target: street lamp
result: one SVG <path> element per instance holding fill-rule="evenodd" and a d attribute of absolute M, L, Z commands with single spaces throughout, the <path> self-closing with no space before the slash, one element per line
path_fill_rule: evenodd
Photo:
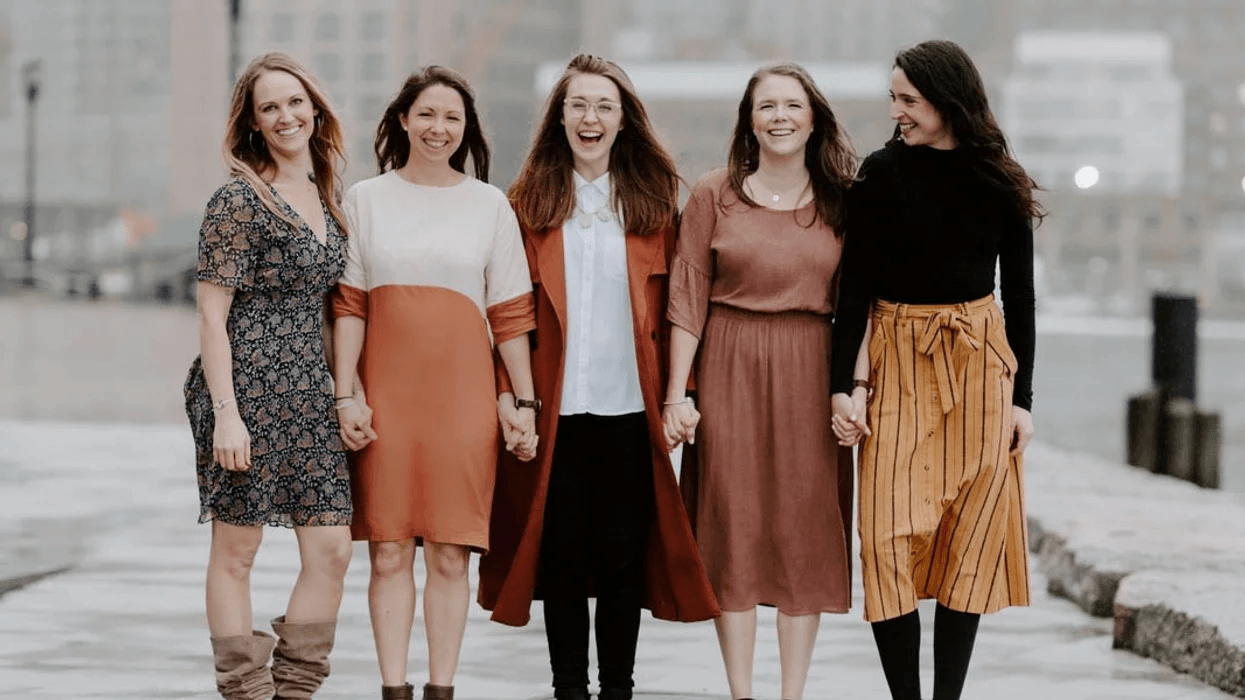
<path fill-rule="evenodd" d="M 25 268 L 23 286 L 30 288 L 36 287 L 34 267 L 34 242 L 36 234 L 35 181 L 36 167 L 36 127 L 35 109 L 40 87 L 40 73 L 41 65 L 38 58 L 24 62 L 21 71 L 26 95 L 26 154 L 25 158 L 26 190 L 25 209 L 24 216 L 26 227 L 24 243 L 24 258 Z"/>
<path fill-rule="evenodd" d="M 229 24 L 229 75 L 228 79 L 231 85 L 237 79 L 240 68 L 240 49 L 239 28 L 242 11 L 242 0 L 228 0 Z"/>

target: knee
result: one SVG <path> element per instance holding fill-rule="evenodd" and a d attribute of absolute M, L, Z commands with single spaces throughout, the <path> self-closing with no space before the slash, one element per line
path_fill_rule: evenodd
<path fill-rule="evenodd" d="M 373 578 L 388 578 L 411 575 L 413 570 L 415 544 L 413 540 L 390 542 L 375 542 L 370 544 L 370 556 L 371 574 Z"/>
<path fill-rule="evenodd" d="M 262 539 L 262 531 L 255 527 L 256 533 L 251 533 L 248 528 L 242 532 L 226 534 L 215 534 L 212 540 L 211 551 L 213 565 L 218 570 L 235 579 L 246 579 L 250 573 Z"/>
<path fill-rule="evenodd" d="M 346 537 L 321 544 L 314 549 L 308 561 L 303 562 L 305 568 L 311 569 L 333 580 L 340 581 L 344 579 L 350 562 L 352 552 L 351 541 Z"/>
<path fill-rule="evenodd" d="M 470 553 L 469 548 L 451 545 L 440 546 L 436 545 L 430 546 L 425 545 L 425 563 L 429 577 L 448 582 L 466 581 L 468 574 L 468 568 Z"/>

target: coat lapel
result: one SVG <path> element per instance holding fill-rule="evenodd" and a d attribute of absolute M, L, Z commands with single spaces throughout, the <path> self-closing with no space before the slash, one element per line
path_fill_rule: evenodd
<path fill-rule="evenodd" d="M 549 298 L 557 317 L 561 335 L 565 341 L 567 307 L 567 300 L 565 276 L 565 265 L 562 226 L 553 226 L 531 238 L 535 251 L 538 268 L 539 280 Z"/>
<path fill-rule="evenodd" d="M 656 263 L 660 261 L 664 263 L 664 259 L 661 255 L 663 248 L 663 237 L 659 235 L 644 236 L 627 234 L 625 238 L 630 296 L 637 330 L 646 318 L 649 311 L 647 307 L 648 300 L 646 292 L 649 276 L 655 272 L 665 272 L 664 267 L 660 270 L 655 270 Z"/>

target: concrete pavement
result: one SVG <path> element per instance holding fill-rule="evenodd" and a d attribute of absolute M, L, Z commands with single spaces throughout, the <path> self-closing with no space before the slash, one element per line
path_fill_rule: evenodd
<path fill-rule="evenodd" d="M 211 661 L 204 618 L 202 583 L 209 529 L 198 524 L 190 435 L 180 426 L 0 422 L 0 580 L 45 568 L 73 567 L 0 597 L 0 698 L 214 698 Z M 964 700 L 1059 698 L 1063 700 L 1217 700 L 1228 695 L 1130 652 L 1112 650 L 1112 620 L 1093 618 L 1069 602 L 1049 596 L 1041 573 L 1037 574 L 1033 607 L 1006 611 L 984 619 Z M 463 700 L 548 697 L 548 670 L 539 615 L 527 628 L 513 629 L 488 622 L 484 612 L 472 606 L 457 684 Z M 667 624 L 646 617 L 642 627 L 637 672 L 638 691 L 646 698 L 727 697 L 712 624 Z M 861 620 L 859 594 L 851 614 L 824 617 L 806 697 L 811 700 L 887 698 L 868 626 Z M 348 575 L 332 675 L 318 696 L 330 700 L 378 697 L 378 679 L 366 608 L 367 559 L 360 545 Z M 280 614 L 298 566 L 293 533 L 269 528 L 252 577 L 257 622 Z M 758 698 L 778 698 L 778 663 L 773 611 L 761 610 L 754 688 Z M 422 633 L 418 620 L 411 647 L 411 683 L 422 683 L 425 669 Z M 1063 457 L 1038 447 L 1029 473 L 1050 475 Z M 931 610 L 926 606 L 925 685 L 930 685 Z M 1057 478 L 1030 477 L 1044 488 L 1057 488 Z"/>

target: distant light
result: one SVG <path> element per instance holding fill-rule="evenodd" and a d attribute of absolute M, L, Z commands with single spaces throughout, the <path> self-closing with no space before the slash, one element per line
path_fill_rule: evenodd
<path fill-rule="evenodd" d="M 1242 185 L 1242 190 L 1245 191 L 1245 178 L 1242 178 L 1241 187 Z"/>
<path fill-rule="evenodd" d="M 1097 168 L 1088 165 L 1082 167 L 1076 171 L 1074 178 L 1076 186 L 1081 189 L 1087 189 L 1093 187 L 1098 183 L 1100 174 Z"/>

